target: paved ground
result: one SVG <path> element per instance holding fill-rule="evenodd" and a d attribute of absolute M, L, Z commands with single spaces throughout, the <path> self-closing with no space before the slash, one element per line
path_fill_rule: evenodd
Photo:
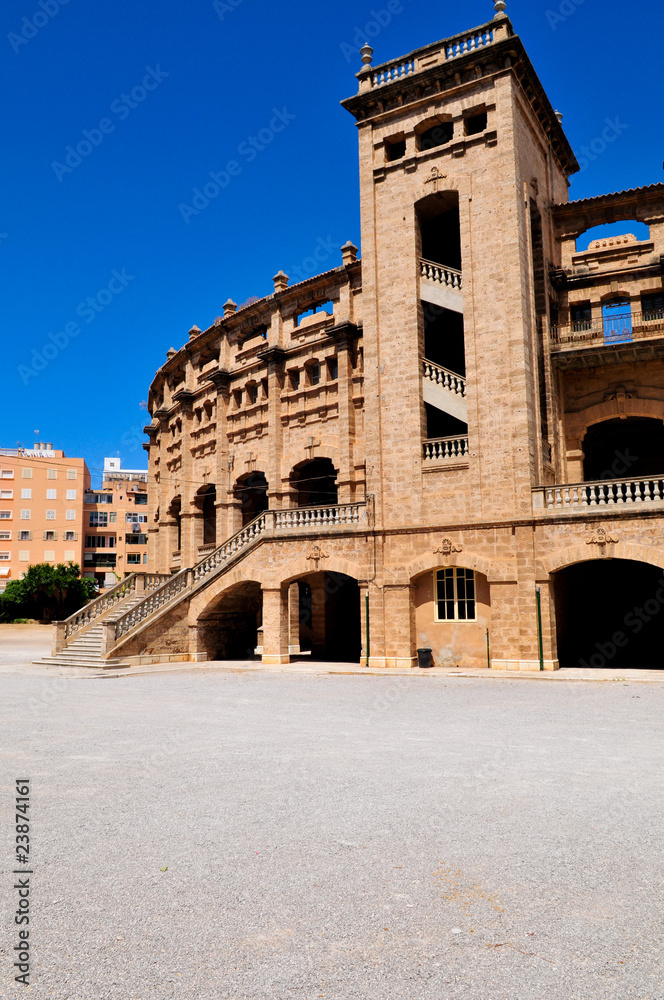
<path fill-rule="evenodd" d="M 181 997 L 203 1000 L 310 1000 L 406 1000 L 663 1000 L 661 899 L 664 756 L 662 733 L 664 686 L 628 682 L 540 684 L 431 675 L 363 676 L 204 669 L 113 679 L 61 677 L 15 670 L 3 672 L 1 872 L 4 924 L 0 954 L 0 996 L 23 996 L 11 978 L 14 897 L 11 869 L 13 778 L 30 776 L 33 788 L 34 888 L 32 933 L 35 976 L 30 996 L 55 1000 L 146 1000 Z"/>

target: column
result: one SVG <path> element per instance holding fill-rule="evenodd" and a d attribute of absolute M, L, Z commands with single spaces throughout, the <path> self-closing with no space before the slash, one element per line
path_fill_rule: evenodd
<path fill-rule="evenodd" d="M 289 610 L 288 587 L 263 588 L 263 647 L 262 662 L 268 664 L 284 664 L 290 662 L 289 647 Z"/>
<path fill-rule="evenodd" d="M 288 589 L 289 615 L 289 654 L 295 655 L 300 653 L 300 634 L 299 630 L 300 626 L 299 587 L 297 582 L 290 585 Z"/>

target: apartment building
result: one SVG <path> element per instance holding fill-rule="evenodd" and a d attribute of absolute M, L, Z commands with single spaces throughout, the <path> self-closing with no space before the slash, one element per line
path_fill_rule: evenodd
<path fill-rule="evenodd" d="M 555 669 L 562 665 L 662 666 L 664 586 L 664 184 L 569 201 L 569 179 L 579 168 L 565 131 L 500 0 L 492 21 L 376 66 L 366 44 L 356 94 L 341 103 L 356 121 L 359 143 L 362 260 L 351 242 L 341 248 L 340 266 L 291 286 L 282 270 L 275 275 L 273 293 L 240 309 L 229 297 L 222 317 L 203 332 L 194 326 L 181 348 L 169 350 L 150 387 L 148 532 L 153 573 L 137 581 L 131 604 L 102 625 L 100 655 L 116 662 L 155 658 L 203 660 L 248 656 L 257 645 L 267 663 L 283 663 L 303 652 L 380 667 L 415 666 L 419 648 L 432 648 L 435 662 L 473 668 Z M 59 632 L 55 648 L 63 649 L 93 621 L 89 613 Z M 622 233 L 583 242 L 583 235 L 606 223 L 621 223 Z"/>
<path fill-rule="evenodd" d="M 95 579 L 101 588 L 106 589 L 113 586 L 125 576 L 147 566 L 148 557 L 147 552 L 147 470 L 122 470 L 120 458 L 105 458 L 101 490 L 87 490 L 84 499 L 84 539 L 83 576 Z"/>
<path fill-rule="evenodd" d="M 21 578 L 31 564 L 46 562 L 54 564 L 72 562 L 81 565 L 83 561 L 83 498 L 90 485 L 90 475 L 84 459 L 66 457 L 64 451 L 55 449 L 51 443 L 35 442 L 33 448 L 0 449 L 0 591 L 4 590 L 9 581 Z"/>

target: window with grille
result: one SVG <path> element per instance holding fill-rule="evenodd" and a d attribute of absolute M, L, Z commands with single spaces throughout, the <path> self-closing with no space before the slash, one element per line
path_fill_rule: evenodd
<path fill-rule="evenodd" d="M 474 571 L 455 567 L 436 571 L 436 621 L 476 621 L 476 588 Z"/>
<path fill-rule="evenodd" d="M 590 301 L 570 305 L 570 319 L 573 332 L 582 332 L 591 330 L 592 320 L 592 311 Z"/>
<path fill-rule="evenodd" d="M 645 322 L 664 318 L 664 293 L 660 292 L 661 293 L 645 294 L 641 296 L 641 303 L 643 318 Z"/>

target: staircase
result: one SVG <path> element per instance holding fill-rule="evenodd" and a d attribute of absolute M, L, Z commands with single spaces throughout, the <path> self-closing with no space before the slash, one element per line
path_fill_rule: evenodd
<path fill-rule="evenodd" d="M 99 616 L 98 623 L 91 626 L 84 632 L 76 637 L 61 650 L 52 656 L 43 658 L 36 662 L 53 666 L 78 667 L 105 669 L 111 664 L 102 657 L 102 647 L 104 636 L 104 629 L 102 622 L 114 622 L 123 614 L 129 611 L 143 600 L 143 595 L 136 597 L 130 598 L 118 603 L 115 610 L 108 614 Z"/>
<path fill-rule="evenodd" d="M 47 657 L 38 662 L 52 665 L 107 668 L 122 664 L 122 647 L 165 614 L 227 571 L 261 542 L 276 535 L 283 537 L 307 535 L 311 530 L 353 528 L 368 521 L 366 501 L 330 506 L 265 511 L 233 536 L 199 561 L 194 567 L 184 569 L 174 575 L 158 574 L 133 574 L 104 595 L 92 602 L 65 622 L 56 623 L 56 649 L 51 657 Z"/>
<path fill-rule="evenodd" d="M 468 416 L 466 393 L 466 382 L 465 378 L 437 364 L 422 358 L 422 385 L 424 402 L 430 404 L 467 424 Z"/>

